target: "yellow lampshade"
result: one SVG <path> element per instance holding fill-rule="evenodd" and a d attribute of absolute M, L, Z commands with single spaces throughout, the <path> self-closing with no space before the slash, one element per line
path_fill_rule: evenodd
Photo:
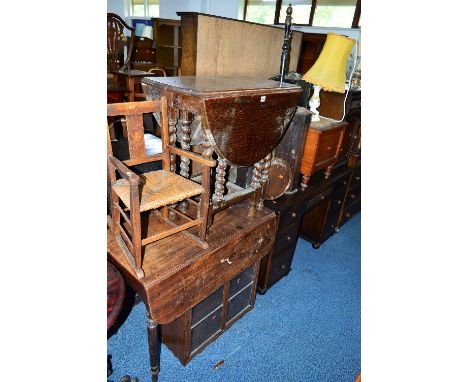
<path fill-rule="evenodd" d="M 354 45 L 355 40 L 344 36 L 333 33 L 328 33 L 325 44 L 317 60 L 314 64 L 304 76 L 303 80 L 318 86 L 327 91 L 332 91 L 340 93 L 345 93 L 346 64 L 351 50 Z"/>

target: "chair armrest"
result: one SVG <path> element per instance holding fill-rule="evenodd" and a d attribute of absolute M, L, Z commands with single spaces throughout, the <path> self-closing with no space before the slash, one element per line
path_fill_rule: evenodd
<path fill-rule="evenodd" d="M 212 167 L 216 166 L 216 162 L 215 160 L 204 157 L 201 155 L 196 153 L 171 146 L 167 146 L 170 152 L 190 159 L 203 165 L 209 166 Z"/>
<path fill-rule="evenodd" d="M 132 171 L 122 162 L 113 156 L 109 154 L 109 161 L 114 165 L 121 175 L 124 178 L 128 181 L 130 185 L 138 185 L 140 181 L 140 177 Z"/>

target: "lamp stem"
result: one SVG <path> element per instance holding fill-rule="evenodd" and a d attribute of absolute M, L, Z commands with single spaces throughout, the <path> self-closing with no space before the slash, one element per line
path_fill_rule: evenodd
<path fill-rule="evenodd" d="M 311 98 L 309 103 L 310 109 L 313 114 L 312 117 L 312 121 L 315 122 L 320 121 L 319 112 L 317 109 L 320 105 L 320 100 L 319 95 L 321 88 L 321 87 L 317 85 L 313 85 L 314 92 L 312 97 Z"/>

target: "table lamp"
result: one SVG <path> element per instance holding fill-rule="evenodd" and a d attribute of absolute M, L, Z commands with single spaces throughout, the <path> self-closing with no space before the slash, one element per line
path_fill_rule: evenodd
<path fill-rule="evenodd" d="M 143 28 L 141 35 L 141 37 L 147 38 L 149 39 L 153 39 L 153 28 L 151 26 L 145 25 Z"/>
<path fill-rule="evenodd" d="M 354 39 L 333 33 L 328 33 L 324 46 L 317 60 L 307 73 L 303 76 L 303 80 L 313 85 L 314 91 L 309 104 L 313 114 L 312 121 L 320 121 L 319 112 L 317 109 L 320 105 L 319 93 L 322 88 L 327 91 L 332 91 L 340 93 L 345 93 L 346 66 L 347 62 L 351 50 L 355 43 Z"/>

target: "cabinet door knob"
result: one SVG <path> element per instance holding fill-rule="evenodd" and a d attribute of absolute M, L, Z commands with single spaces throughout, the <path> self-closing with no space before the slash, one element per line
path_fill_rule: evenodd
<path fill-rule="evenodd" d="M 295 212 L 291 212 L 291 216 L 292 218 L 296 218 L 297 214 Z"/>
<path fill-rule="evenodd" d="M 224 259 L 221 259 L 221 263 L 227 262 L 230 266 L 232 263 L 232 261 L 228 260 L 230 259 L 228 258 Z"/>

